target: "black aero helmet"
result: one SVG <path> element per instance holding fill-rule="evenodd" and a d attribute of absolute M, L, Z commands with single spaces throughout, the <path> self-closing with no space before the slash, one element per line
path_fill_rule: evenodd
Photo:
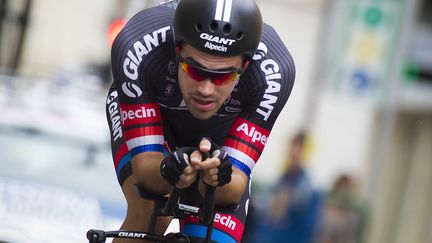
<path fill-rule="evenodd" d="M 176 9 L 174 19 L 174 34 L 176 44 L 186 43 L 201 51 L 211 54 L 221 56 L 228 56 L 245 55 L 252 57 L 259 43 L 261 35 L 263 23 L 260 11 L 254 0 L 181 0 Z"/>

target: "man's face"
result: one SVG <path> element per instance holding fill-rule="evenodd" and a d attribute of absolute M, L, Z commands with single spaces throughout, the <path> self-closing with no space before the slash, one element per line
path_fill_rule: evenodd
<path fill-rule="evenodd" d="M 211 118 L 220 108 L 231 93 L 236 83 L 236 81 L 229 82 L 217 85 L 208 78 L 201 81 L 196 81 L 186 74 L 179 65 L 179 72 L 178 77 L 181 91 L 188 109 L 193 116 L 198 119 L 203 120 Z M 210 55 L 200 51 L 188 45 L 183 45 L 179 54 L 185 59 L 191 60 L 198 65 L 209 70 L 221 70 L 233 68 L 238 69 L 242 67 L 243 61 L 242 56 L 226 57 L 222 57 Z"/>

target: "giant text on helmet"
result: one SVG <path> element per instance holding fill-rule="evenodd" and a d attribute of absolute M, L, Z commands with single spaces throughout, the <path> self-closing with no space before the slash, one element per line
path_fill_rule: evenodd
<path fill-rule="evenodd" d="M 123 63 L 123 69 L 124 73 L 129 79 L 134 80 L 138 80 L 138 68 L 143 59 L 143 57 L 151 52 L 153 48 L 158 47 L 162 43 L 166 43 L 167 31 L 170 30 L 170 26 L 167 26 L 152 32 L 154 33 L 145 35 L 142 39 L 134 43 L 132 48 L 127 52 L 127 56 Z"/>
<path fill-rule="evenodd" d="M 266 59 L 261 62 L 260 68 L 265 75 L 267 86 L 263 99 L 260 104 L 256 111 L 263 116 L 265 121 L 267 121 L 271 114 L 274 108 L 274 104 L 277 102 L 278 98 L 277 93 L 279 93 L 281 88 L 280 82 L 282 78 L 279 65 L 272 59 Z M 261 42 L 260 46 L 266 48 L 265 44 Z"/>
<path fill-rule="evenodd" d="M 232 46 L 231 45 L 236 41 L 232 39 L 224 38 L 216 36 L 211 35 L 206 33 L 202 33 L 200 36 L 201 39 L 206 40 L 207 40 L 206 44 L 203 46 L 211 50 L 215 50 L 223 52 L 227 52 L 227 48 L 226 45 Z M 221 45 L 212 44 L 215 43 L 219 44 Z"/>

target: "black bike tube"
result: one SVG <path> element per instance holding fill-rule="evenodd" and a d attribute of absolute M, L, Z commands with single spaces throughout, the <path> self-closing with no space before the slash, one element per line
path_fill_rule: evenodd
<path fill-rule="evenodd" d="M 153 241 L 158 242 L 168 242 L 168 239 L 164 236 L 160 236 L 148 234 L 144 232 L 134 231 L 106 231 L 105 234 L 106 238 L 122 238 L 137 239 Z"/>
<path fill-rule="evenodd" d="M 214 204 L 214 199 L 215 187 L 209 185 L 205 183 L 206 187 L 204 202 L 203 207 L 203 212 L 200 218 L 201 223 L 202 223 L 207 226 L 211 224 L 212 223 Z M 204 160 L 210 157 L 210 156 L 209 152 L 205 152 L 204 154 L 203 152 L 203 160 Z"/>
<path fill-rule="evenodd" d="M 106 235 L 105 231 L 100 230 L 96 230 L 92 229 L 87 232 L 86 236 L 89 241 L 89 243 L 102 243 L 106 241 Z"/>
<path fill-rule="evenodd" d="M 155 232 L 156 225 L 157 221 L 157 213 L 159 212 L 160 206 L 159 202 L 154 201 L 156 202 L 155 203 L 152 215 L 151 214 L 149 229 L 149 233 L 153 235 Z"/>
<path fill-rule="evenodd" d="M 201 222 L 202 223 L 207 226 L 211 224 L 212 224 L 213 217 L 214 203 L 214 199 L 215 187 L 208 185 L 206 185 L 205 199 L 203 207 L 203 212 Z"/>
<path fill-rule="evenodd" d="M 174 188 L 167 202 L 166 203 L 165 207 L 163 207 L 160 211 L 160 215 L 163 216 L 173 216 L 174 212 L 178 207 L 178 201 L 182 193 L 182 189 L 181 189 L 174 187 Z"/>
<path fill-rule="evenodd" d="M 207 226 L 206 238 L 206 242 L 211 242 L 211 238 L 213 226 L 214 214 L 214 201 L 215 187 L 208 185 L 206 185 L 205 199 L 203 207 L 203 212 L 201 220 L 201 224 L 202 223 Z"/>
<path fill-rule="evenodd" d="M 215 190 L 216 188 L 210 185 L 206 184 L 206 188 L 202 214 L 200 216 L 200 222 L 206 226 L 207 226 L 206 237 L 206 241 L 204 242 L 211 242 L 211 238 L 213 226 L 214 214 L 214 198 Z M 205 153 L 203 153 L 203 160 L 204 160 L 210 157 L 209 151 Z"/>

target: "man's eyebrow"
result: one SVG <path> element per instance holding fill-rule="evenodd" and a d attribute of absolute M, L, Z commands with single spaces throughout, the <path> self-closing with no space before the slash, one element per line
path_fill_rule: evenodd
<path fill-rule="evenodd" d="M 201 64 L 195 60 L 191 57 L 184 57 L 184 59 L 185 59 L 192 64 L 198 67 L 211 71 L 223 71 L 236 70 L 237 68 L 233 66 L 220 69 L 210 69 L 206 67 L 205 67 Z"/>
<path fill-rule="evenodd" d="M 186 57 L 183 59 L 185 59 L 192 64 L 202 68 L 208 69 L 201 64 L 191 57 Z"/>

